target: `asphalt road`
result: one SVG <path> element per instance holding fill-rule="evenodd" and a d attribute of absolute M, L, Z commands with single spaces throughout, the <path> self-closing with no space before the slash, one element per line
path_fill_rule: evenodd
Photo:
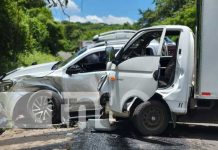
<path fill-rule="evenodd" d="M 88 129 L 77 133 L 74 140 L 72 144 L 73 149 L 89 149 L 94 150 L 92 149 L 108 150 L 113 149 L 117 150 L 128 149 L 186 149 L 218 149 L 218 127 L 193 126 L 181 125 L 177 125 L 176 129 L 169 128 L 164 134 L 160 136 L 156 136 L 144 137 L 138 134 L 133 128 L 130 124 L 121 126 L 117 131 L 111 132 L 107 132 L 109 133 L 91 131 Z"/>
<path fill-rule="evenodd" d="M 133 149 L 186 149 L 218 149 L 218 127 L 194 126 L 181 125 L 177 125 L 176 129 L 169 128 L 167 132 L 160 136 L 145 137 L 141 136 L 134 130 L 130 124 L 126 123 L 113 132 L 96 132 L 91 129 L 87 128 L 83 130 L 76 127 L 74 128 L 47 129 L 23 130 L 12 129 L 7 131 L 0 136 L 0 149 L 8 149 L 6 150 L 15 149 L 71 149 L 75 150 L 76 149 L 80 150 L 85 149 L 96 150 L 107 150 L 114 149 L 112 150 Z"/>

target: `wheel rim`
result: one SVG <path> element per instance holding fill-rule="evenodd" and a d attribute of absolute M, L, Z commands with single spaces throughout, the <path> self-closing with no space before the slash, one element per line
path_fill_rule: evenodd
<path fill-rule="evenodd" d="M 160 126 L 163 119 L 163 117 L 161 109 L 157 107 L 152 107 L 154 106 L 147 108 L 149 109 L 144 110 L 143 117 L 143 123 L 145 127 L 150 129 L 150 130 L 158 128 Z"/>
<path fill-rule="evenodd" d="M 31 109 L 33 116 L 34 114 L 35 122 L 41 123 L 46 122 L 51 122 L 52 120 L 51 121 L 53 114 L 54 108 L 54 104 L 51 98 L 46 96 L 42 96 L 38 97 L 34 100 L 32 104 L 32 109 Z"/>

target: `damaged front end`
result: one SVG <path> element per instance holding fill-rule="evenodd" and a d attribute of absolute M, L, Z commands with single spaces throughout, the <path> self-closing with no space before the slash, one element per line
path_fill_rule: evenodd
<path fill-rule="evenodd" d="M 89 125 L 94 129 L 97 131 L 112 131 L 116 129 L 116 121 L 113 117 L 113 113 L 110 110 L 109 105 L 110 95 L 109 91 L 110 87 L 109 84 L 108 75 L 103 75 L 105 76 L 102 76 L 98 86 L 98 90 L 100 94 L 100 104 L 102 107 L 101 111 L 101 115 L 100 118 L 96 119 L 89 119 Z"/>
<path fill-rule="evenodd" d="M 0 127 L 3 128 L 21 127 L 22 128 L 28 127 L 29 126 L 27 125 L 30 121 L 27 110 L 28 110 L 28 106 L 27 105 L 30 99 L 33 94 L 40 90 L 49 90 L 49 86 L 51 90 L 56 90 L 52 87 L 52 83 L 53 84 L 51 80 L 45 77 L 40 78 L 28 76 L 23 76 L 25 77 L 20 77 L 13 80 L 5 80 L 0 82 Z M 29 127 L 33 127 L 32 124 Z"/>
<path fill-rule="evenodd" d="M 10 126 L 8 126 L 10 118 L 9 120 L 9 118 L 6 111 L 3 106 L 3 103 L 0 103 L 0 128 L 7 128 Z"/>
<path fill-rule="evenodd" d="M 1 79 L 0 84 L 0 128 L 8 128 L 10 125 L 9 124 L 12 119 L 9 114 L 7 109 L 7 105 L 8 101 L 7 102 L 8 97 L 8 93 L 12 91 L 11 90 L 15 84 L 15 82 L 11 80 L 7 80 L 3 81 Z M 0 77 L 3 79 L 4 77 L 5 76 Z"/>

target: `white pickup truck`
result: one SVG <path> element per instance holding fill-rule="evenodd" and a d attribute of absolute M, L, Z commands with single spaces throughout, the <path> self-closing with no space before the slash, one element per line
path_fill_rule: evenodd
<path fill-rule="evenodd" d="M 90 120 L 90 123 L 97 129 L 107 130 L 112 128 L 114 124 L 121 119 L 126 118 L 131 118 L 136 128 L 144 135 L 154 135 L 161 134 L 167 127 L 169 122 L 173 122 L 174 124 L 178 121 L 197 123 L 218 123 L 218 111 L 217 107 L 218 101 L 218 67 L 215 66 L 218 64 L 218 45 L 218 21 L 215 19 L 218 13 L 218 0 L 197 0 L 198 13 L 197 35 L 195 36 L 190 28 L 183 26 L 170 25 L 153 27 L 140 30 L 133 37 L 118 53 L 116 57 L 113 57 L 113 47 L 107 47 L 111 62 L 107 64 L 108 75 L 103 79 L 99 86 L 101 97 L 100 101 L 104 108 L 101 119 Z M 158 40 L 160 43 L 157 55 L 152 55 L 145 52 L 146 48 L 152 40 Z M 176 48 L 170 49 L 165 45 L 165 39 L 167 37 L 174 40 L 176 44 Z"/>

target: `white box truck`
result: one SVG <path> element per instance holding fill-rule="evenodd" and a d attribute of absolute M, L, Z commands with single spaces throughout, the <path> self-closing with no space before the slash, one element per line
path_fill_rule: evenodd
<path fill-rule="evenodd" d="M 112 129 L 114 124 L 121 119 L 131 118 L 136 128 L 144 135 L 157 135 L 163 132 L 167 127 L 169 122 L 175 123 L 179 121 L 197 123 L 218 123 L 218 57 L 218 20 L 216 19 L 218 12 L 218 0 L 197 0 L 197 7 L 198 13 L 197 22 L 197 33 L 196 35 L 186 26 L 169 25 L 152 27 L 143 29 L 137 32 L 121 50 L 114 56 L 112 47 L 107 48 L 110 62 L 107 65 L 108 73 L 99 84 L 99 90 L 101 94 L 100 102 L 103 107 L 101 119 L 89 120 L 96 130 L 107 130 Z M 158 53 L 151 52 L 147 47 L 151 41 L 159 43 Z M 174 41 L 174 47 L 169 45 L 168 41 Z"/>

